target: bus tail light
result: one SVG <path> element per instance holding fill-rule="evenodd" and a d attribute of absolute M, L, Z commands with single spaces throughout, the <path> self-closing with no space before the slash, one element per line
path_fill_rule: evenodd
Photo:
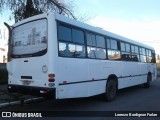
<path fill-rule="evenodd" d="M 55 76 L 55 74 L 48 74 L 49 79 L 50 78 L 54 78 Z"/>
<path fill-rule="evenodd" d="M 55 79 L 48 79 L 49 82 L 55 82 Z"/>
<path fill-rule="evenodd" d="M 56 74 L 48 74 L 48 78 L 49 76 L 48 82 L 55 82 L 55 77 L 54 79 L 55 75 Z"/>

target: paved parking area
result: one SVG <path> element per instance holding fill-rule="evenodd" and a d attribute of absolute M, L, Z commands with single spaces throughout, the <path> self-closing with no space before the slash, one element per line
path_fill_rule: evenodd
<path fill-rule="evenodd" d="M 7 84 L 3 84 L 5 85 L 0 85 L 0 104 L 11 102 L 15 101 L 19 101 L 32 98 L 35 98 L 35 96 L 27 95 L 25 95 L 17 93 L 9 93 L 7 89 Z"/>

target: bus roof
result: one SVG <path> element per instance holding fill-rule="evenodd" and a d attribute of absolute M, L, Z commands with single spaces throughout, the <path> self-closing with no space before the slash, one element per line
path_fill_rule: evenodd
<path fill-rule="evenodd" d="M 37 20 L 35 19 L 40 19 L 47 18 L 48 14 L 49 13 L 45 13 L 43 14 L 37 15 L 24 19 L 20 21 L 19 21 L 12 26 L 13 28 L 26 23 L 32 21 Z"/>
<path fill-rule="evenodd" d="M 88 24 L 83 23 L 79 21 L 72 19 L 56 13 L 54 13 L 55 15 L 55 19 L 62 22 L 76 26 L 90 31 L 98 33 L 102 35 L 103 35 L 113 38 L 126 42 L 136 45 L 150 49 L 154 50 L 154 48 L 150 46 L 144 44 L 133 40 L 131 39 L 129 39 L 125 37 L 118 35 L 102 29 L 100 28 L 95 27 Z"/>
<path fill-rule="evenodd" d="M 15 27 L 30 21 L 37 20 L 35 19 L 47 18 L 47 16 L 51 15 L 49 14 L 54 14 L 55 19 L 62 22 L 72 25 L 88 30 L 102 35 L 110 37 L 116 39 L 126 42 L 136 45 L 150 49 L 154 50 L 154 48 L 150 46 L 144 44 L 133 40 L 127 38 L 108 31 L 104 30 L 100 28 L 95 27 L 85 23 L 83 23 L 79 21 L 66 17 L 63 15 L 61 15 L 57 13 L 49 12 L 51 13 L 46 13 L 38 15 L 31 17 L 28 18 L 18 22 L 13 25 L 13 27 Z"/>

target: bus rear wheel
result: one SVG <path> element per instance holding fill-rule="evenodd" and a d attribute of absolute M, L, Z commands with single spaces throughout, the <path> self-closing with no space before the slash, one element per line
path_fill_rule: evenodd
<path fill-rule="evenodd" d="M 152 78 L 151 74 L 148 74 L 147 77 L 147 81 L 148 82 L 144 83 L 144 88 L 150 88 L 150 82 L 152 79 Z"/>
<path fill-rule="evenodd" d="M 115 80 L 110 80 L 107 82 L 105 96 L 105 100 L 109 102 L 110 101 L 111 101 L 115 98 L 117 91 L 117 85 Z"/>

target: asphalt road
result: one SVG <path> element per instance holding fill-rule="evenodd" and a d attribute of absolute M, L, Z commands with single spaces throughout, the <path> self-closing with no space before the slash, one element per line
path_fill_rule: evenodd
<path fill-rule="evenodd" d="M 100 117 L 96 116 L 96 114 L 100 113 L 100 114 L 104 113 L 101 111 L 113 111 L 118 113 L 122 111 L 137 111 L 135 112 L 144 111 L 160 111 L 160 78 L 157 79 L 157 80 L 151 83 L 151 87 L 148 89 L 144 88 L 141 86 L 137 86 L 128 88 L 121 90 L 119 90 L 115 100 L 111 102 L 105 102 L 102 98 L 98 96 L 89 98 L 74 99 L 58 100 L 45 100 L 34 103 L 26 104 L 22 105 L 24 106 L 19 105 L 2 108 L 0 108 L 0 112 L 7 111 L 15 111 L 15 110 L 20 112 L 27 111 L 33 112 L 42 111 L 62 111 L 64 112 L 71 111 L 76 114 L 74 111 L 83 111 L 81 112 L 93 111 L 95 112 L 92 112 L 88 113 L 90 117 L 87 117 L 87 119 L 98 120 L 101 118 L 102 120 L 106 120 L 106 116 Z M 157 117 L 147 117 L 147 119 L 160 119 Z M 118 119 L 116 120 L 122 119 L 124 120 L 124 117 L 118 118 L 114 117 L 111 119 Z M 60 119 L 64 120 L 67 118 L 59 117 L 58 118 L 54 118 L 54 120 L 56 119 Z M 146 120 L 146 117 L 141 117 L 141 118 Z M 138 119 L 138 117 L 134 117 L 134 119 Z M 70 119 L 74 119 L 72 116 Z M 107 117 L 108 120 L 111 117 Z M 127 119 L 133 119 L 128 117 Z M 83 119 L 81 118 L 75 118 L 78 119 Z"/>

